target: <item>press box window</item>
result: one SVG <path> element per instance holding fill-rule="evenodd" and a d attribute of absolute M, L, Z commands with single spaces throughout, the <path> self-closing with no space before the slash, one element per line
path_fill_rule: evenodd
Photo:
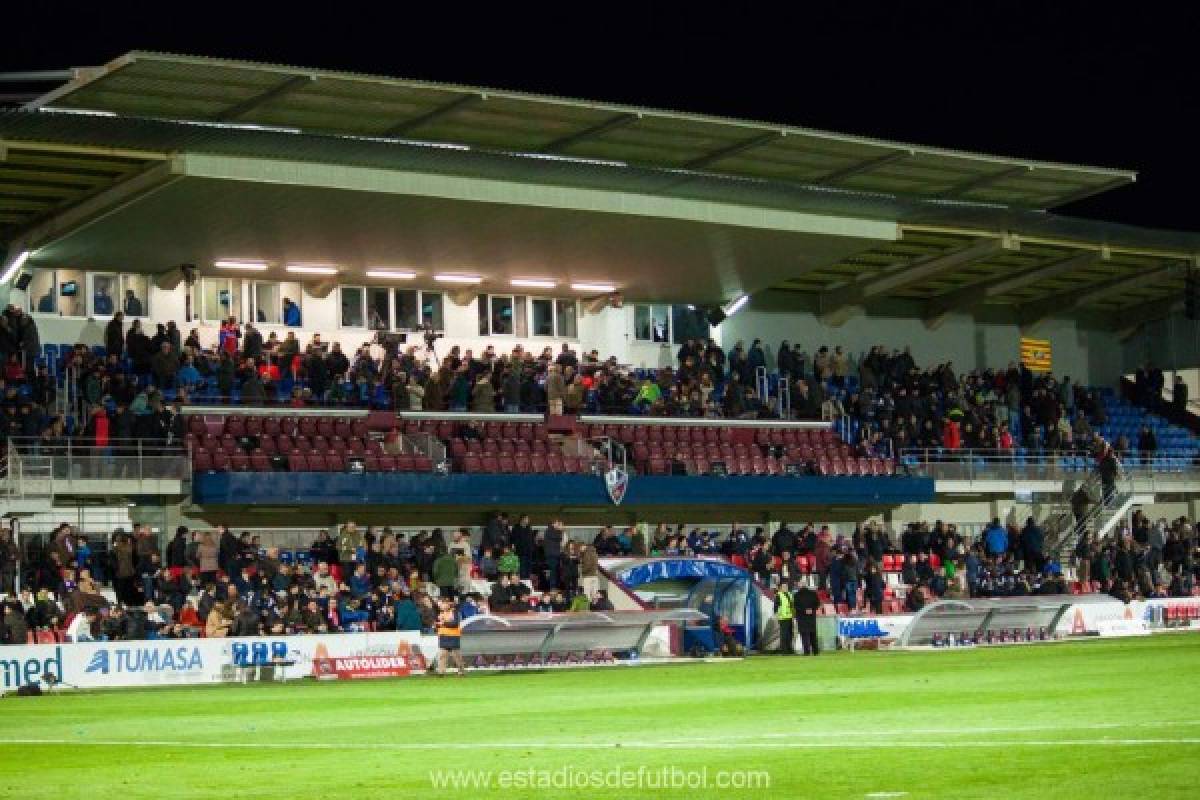
<path fill-rule="evenodd" d="M 302 288 L 299 283 L 289 282 L 257 282 L 252 283 L 252 304 L 255 323 L 271 325 L 286 325 L 290 323 L 292 327 L 298 327 L 302 324 L 301 307 L 300 307 Z M 289 307 L 292 303 L 296 307 L 289 312 Z"/>
<path fill-rule="evenodd" d="M 659 343 L 667 343 L 671 342 L 670 317 L 670 308 L 666 305 L 634 305 L 634 316 L 635 340 Z"/>
<path fill-rule="evenodd" d="M 241 318 L 241 289 L 240 282 L 228 278 L 216 277 L 201 277 L 200 282 L 201 318 L 207 322 L 222 322 L 231 317 Z"/>
<path fill-rule="evenodd" d="M 126 317 L 149 317 L 149 276 L 140 274 L 121 274 L 120 279 L 120 308 L 124 313 Z"/>
<path fill-rule="evenodd" d="M 364 328 L 365 310 L 364 298 L 365 294 L 363 287 L 341 287 L 339 291 L 341 311 L 340 315 L 341 327 L 346 328 Z"/>
<path fill-rule="evenodd" d="M 119 308 L 119 280 L 117 274 L 103 273 L 90 273 L 91 289 L 92 315 L 98 317 L 112 317 Z"/>

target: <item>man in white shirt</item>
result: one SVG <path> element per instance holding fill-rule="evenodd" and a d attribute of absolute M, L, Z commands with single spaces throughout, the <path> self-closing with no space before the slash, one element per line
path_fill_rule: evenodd
<path fill-rule="evenodd" d="M 75 615 L 66 632 L 68 642 L 90 642 L 95 641 L 92 631 L 92 625 L 97 617 L 94 609 L 88 609 Z"/>

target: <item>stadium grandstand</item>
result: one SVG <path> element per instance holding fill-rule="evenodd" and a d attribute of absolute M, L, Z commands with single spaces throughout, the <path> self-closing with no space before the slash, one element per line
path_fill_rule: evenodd
<path fill-rule="evenodd" d="M 1132 171 L 973 153 L 754 121 L 353 73 L 133 51 L 104 64 L 49 77 L 34 98 L 0 111 L 0 578 L 3 691 L 41 684 L 91 688 L 462 671 L 479 673 L 871 648 L 901 651 L 1136 634 L 1200 626 L 1197 522 L 1200 518 L 1200 363 L 1181 364 L 1182 316 L 1200 303 L 1200 235 L 1064 217 L 1056 208 L 1134 182 Z"/>

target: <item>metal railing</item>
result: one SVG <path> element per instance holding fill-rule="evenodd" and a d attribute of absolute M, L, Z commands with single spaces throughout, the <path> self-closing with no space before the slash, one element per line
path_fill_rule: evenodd
<path fill-rule="evenodd" d="M 937 448 L 910 448 L 900 451 L 900 464 L 905 465 L 914 473 L 945 481 L 1053 481 L 1082 480 L 1096 471 L 1096 462 L 1092 455 L 1077 451 L 1041 451 L 1021 453 L 1001 450 L 948 450 Z M 1154 492 L 1155 487 L 1179 486 L 1180 482 L 1200 481 L 1200 467 L 1174 459 L 1125 459 L 1120 466 L 1123 474 L 1142 483 L 1136 491 Z"/>
<path fill-rule="evenodd" d="M 97 446 L 68 439 L 45 439 L 39 438 L 10 438 L 7 448 L 5 476 L 10 494 L 24 494 L 29 489 L 47 482 L 104 481 L 122 480 L 141 481 L 189 481 L 191 477 L 191 463 L 183 446 L 162 444 L 152 440 L 136 439 L 113 439 L 105 446 Z"/>
<path fill-rule="evenodd" d="M 446 446 L 434 435 L 428 432 L 401 433 L 401 440 L 405 454 L 413 454 L 426 456 L 432 461 L 434 471 L 438 470 L 439 465 L 447 465 L 449 460 Z"/>

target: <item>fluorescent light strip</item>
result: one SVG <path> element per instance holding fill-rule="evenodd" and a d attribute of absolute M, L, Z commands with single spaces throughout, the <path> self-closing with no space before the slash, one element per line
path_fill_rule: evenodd
<path fill-rule="evenodd" d="M 214 262 L 214 266 L 221 269 L 225 269 L 251 271 L 263 271 L 269 268 L 266 262 L 248 260 L 228 259 L 223 259 Z"/>
<path fill-rule="evenodd" d="M 411 280 L 417 276 L 414 271 L 388 269 L 384 268 L 368 268 L 365 273 L 367 277 L 386 279 Z"/>
<path fill-rule="evenodd" d="M 571 288 L 577 291 L 609 293 L 616 291 L 616 287 L 610 284 L 592 283 L 572 283 Z"/>
<path fill-rule="evenodd" d="M 290 264 L 286 266 L 286 271 L 290 273 L 325 275 L 335 275 L 339 272 L 336 267 L 327 265 L 303 264 Z"/>
<path fill-rule="evenodd" d="M 557 286 L 557 282 L 552 280 L 544 279 L 512 279 L 509 283 L 513 286 L 518 287 L 535 288 L 552 289 Z"/>
<path fill-rule="evenodd" d="M 118 113 L 111 111 L 80 108 L 70 108 L 43 106 L 38 108 L 38 112 L 49 113 L 70 114 L 87 116 L 106 117 L 117 117 Z"/>
<path fill-rule="evenodd" d="M 470 275 L 446 274 L 438 274 L 433 277 L 436 281 L 449 283 L 472 284 L 476 284 L 482 282 L 482 277 Z"/>
<path fill-rule="evenodd" d="M 27 250 L 22 250 L 16 257 L 0 279 L 0 285 L 7 283 L 13 276 L 26 262 L 31 255 L 31 251 Z"/>
<path fill-rule="evenodd" d="M 725 311 L 727 317 L 734 315 L 736 313 L 748 303 L 749 299 L 748 295 L 743 294 L 729 305 Z"/>

